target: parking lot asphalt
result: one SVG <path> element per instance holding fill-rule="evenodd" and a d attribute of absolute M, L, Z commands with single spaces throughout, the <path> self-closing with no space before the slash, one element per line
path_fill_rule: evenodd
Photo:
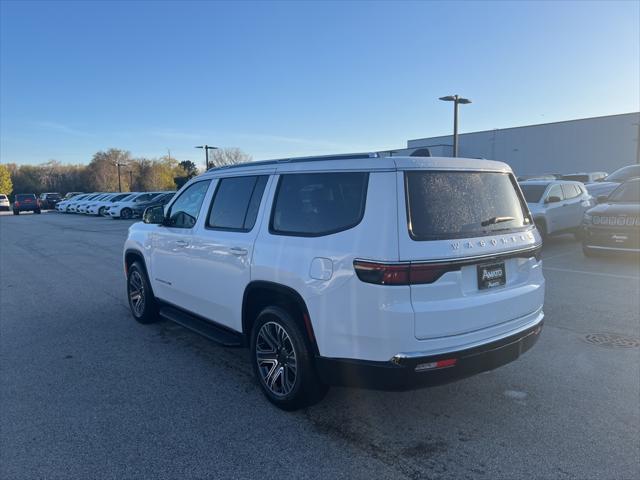
<path fill-rule="evenodd" d="M 401 393 L 334 388 L 318 406 L 290 414 L 272 407 L 263 397 L 251 373 L 246 349 L 225 349 L 167 321 L 143 327 L 131 318 L 126 301 L 120 253 L 130 222 L 51 213 L 0 217 L 0 479 L 172 478 L 527 478 L 640 478 L 640 347 L 602 346 L 598 334 L 616 334 L 630 342 L 640 337 L 640 267 L 633 257 L 586 259 L 570 235 L 548 240 L 543 251 L 547 291 L 545 328 L 537 345 L 517 361 L 496 370 L 446 386 Z"/>

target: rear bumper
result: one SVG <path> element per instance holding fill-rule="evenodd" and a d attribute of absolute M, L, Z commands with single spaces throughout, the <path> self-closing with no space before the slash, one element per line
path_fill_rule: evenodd
<path fill-rule="evenodd" d="M 418 356 L 403 354 L 394 357 L 392 361 L 384 362 L 316 357 L 316 366 L 321 379 L 328 384 L 333 385 L 397 391 L 408 390 L 443 384 L 471 376 L 486 371 L 492 370 L 515 360 L 523 353 L 530 349 L 538 341 L 543 325 L 542 315 L 539 322 L 525 330 L 504 338 L 472 348 L 428 356 Z M 439 369 L 416 371 L 417 366 L 455 358 L 455 365 Z"/>

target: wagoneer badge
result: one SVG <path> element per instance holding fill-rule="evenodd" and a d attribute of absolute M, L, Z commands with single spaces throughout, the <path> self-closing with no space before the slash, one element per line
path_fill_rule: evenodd
<path fill-rule="evenodd" d="M 466 249 L 481 248 L 492 246 L 512 244 L 529 240 L 533 240 L 535 236 L 530 232 L 504 237 L 500 237 L 499 239 L 493 238 L 486 240 L 485 239 L 473 242 L 472 241 L 456 242 L 452 242 L 450 245 L 453 250 L 458 250 L 462 248 Z"/>

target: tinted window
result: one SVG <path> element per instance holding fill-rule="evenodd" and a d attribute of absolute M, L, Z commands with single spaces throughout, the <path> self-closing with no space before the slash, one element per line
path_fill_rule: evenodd
<path fill-rule="evenodd" d="M 155 197 L 159 195 L 159 193 L 146 193 L 148 194 L 144 194 L 140 195 L 133 200 L 136 202 L 145 202 L 149 201 Z"/>
<path fill-rule="evenodd" d="M 116 202 L 124 199 L 129 196 L 131 195 L 127 194 L 120 194 L 122 195 L 117 195 L 109 199 L 110 202 Z"/>
<path fill-rule="evenodd" d="M 563 184 L 562 187 L 565 199 L 570 199 L 578 197 L 581 193 L 577 185 L 573 184 Z"/>
<path fill-rule="evenodd" d="M 536 203 L 540 201 L 542 196 L 548 185 L 546 184 L 527 184 L 523 185 L 520 185 L 522 191 L 526 201 L 529 203 Z"/>
<path fill-rule="evenodd" d="M 547 199 L 551 197 L 556 197 L 560 199 L 560 200 L 564 200 L 564 195 L 562 189 L 560 185 L 553 185 L 549 190 L 549 191 L 546 197 Z"/>
<path fill-rule="evenodd" d="M 636 203 L 640 203 L 640 181 L 634 181 L 622 185 L 619 187 L 610 195 L 609 200 L 613 202 Z"/>
<path fill-rule="evenodd" d="M 275 233 L 309 236 L 316 236 L 339 232 L 357 225 L 363 217 L 368 183 L 368 173 L 356 172 L 332 173 L 290 174 L 282 175 L 280 179 L 271 219 L 271 230 Z"/>
<path fill-rule="evenodd" d="M 17 201 L 22 201 L 27 199 L 31 199 L 35 200 L 36 199 L 35 194 L 17 194 L 15 198 L 16 198 Z"/>
<path fill-rule="evenodd" d="M 409 233 L 414 240 L 429 240 L 470 237 L 486 235 L 496 232 L 520 229 L 529 225 L 530 220 L 511 176 L 504 173 L 415 171 L 405 173 L 406 197 L 409 225 Z"/>
<path fill-rule="evenodd" d="M 185 189 L 171 206 L 169 213 L 169 226 L 179 228 L 192 228 L 196 223 L 200 210 L 203 201 L 210 183 L 210 180 L 196 182 Z"/>
<path fill-rule="evenodd" d="M 217 187 L 210 211 L 207 226 L 213 228 L 249 231 L 253 228 L 268 176 L 249 176 L 245 177 L 233 177 L 221 179 Z"/>
<path fill-rule="evenodd" d="M 564 180 L 577 181 L 582 182 L 584 183 L 589 182 L 589 175 L 576 174 L 574 175 L 565 175 L 561 177 Z"/>
<path fill-rule="evenodd" d="M 605 181 L 623 182 L 629 179 L 636 177 L 640 177 L 640 165 L 632 165 L 624 167 L 617 170 L 605 178 Z"/>

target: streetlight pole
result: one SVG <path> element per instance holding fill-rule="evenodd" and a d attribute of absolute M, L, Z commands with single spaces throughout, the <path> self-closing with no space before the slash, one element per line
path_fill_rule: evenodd
<path fill-rule="evenodd" d="M 197 146 L 194 148 L 204 149 L 205 153 L 205 157 L 206 165 L 205 163 L 206 169 L 204 170 L 209 170 L 209 153 L 208 155 L 209 150 L 214 150 L 218 149 L 218 147 L 206 145 L 205 143 L 205 145 Z"/>
<path fill-rule="evenodd" d="M 129 190 L 132 191 L 133 177 L 133 171 L 131 170 L 129 170 L 130 183 L 129 184 Z"/>
<path fill-rule="evenodd" d="M 453 141 L 453 157 L 457 157 L 458 149 L 458 104 L 468 104 L 472 103 L 471 100 L 461 97 L 458 94 L 450 96 L 440 97 L 439 100 L 446 101 L 450 101 L 454 102 L 454 118 Z"/>
<path fill-rule="evenodd" d="M 118 161 L 114 164 L 117 166 L 118 178 L 118 184 L 119 192 L 122 192 L 121 181 L 121 166 L 125 166 L 129 165 L 125 163 L 121 163 Z"/>

